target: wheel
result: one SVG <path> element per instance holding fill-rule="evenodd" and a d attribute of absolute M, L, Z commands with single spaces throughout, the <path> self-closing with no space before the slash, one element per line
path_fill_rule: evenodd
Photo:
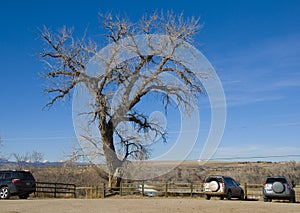
<path fill-rule="evenodd" d="M 212 199 L 211 198 L 211 196 L 209 195 L 205 195 L 205 199 L 208 200 Z"/>
<path fill-rule="evenodd" d="M 281 182 L 274 182 L 272 186 L 273 191 L 276 193 L 282 193 L 285 189 L 284 183 L 283 185 Z"/>
<path fill-rule="evenodd" d="M 1 188 L 0 191 L 0 198 L 3 199 L 9 199 L 10 195 L 9 188 L 6 186 L 5 186 Z"/>
<path fill-rule="evenodd" d="M 23 195 L 19 195 L 18 197 L 21 199 L 26 199 L 30 196 L 27 194 Z"/>
<path fill-rule="evenodd" d="M 224 196 L 222 196 L 221 195 L 220 200 L 224 200 Z"/>
<path fill-rule="evenodd" d="M 265 198 L 264 196 L 263 201 L 266 202 L 272 202 L 272 199 L 268 198 Z"/>
<path fill-rule="evenodd" d="M 291 203 L 295 203 L 296 201 L 295 197 L 292 198 L 288 201 Z"/>
<path fill-rule="evenodd" d="M 231 200 L 232 196 L 231 191 L 228 191 L 226 196 L 227 200 Z"/>
<path fill-rule="evenodd" d="M 216 181 L 212 181 L 209 183 L 209 187 L 212 192 L 215 192 L 219 190 L 220 186 L 218 182 Z"/>

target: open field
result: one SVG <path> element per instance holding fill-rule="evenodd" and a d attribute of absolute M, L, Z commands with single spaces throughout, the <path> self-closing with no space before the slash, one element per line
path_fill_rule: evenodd
<path fill-rule="evenodd" d="M 197 183 L 202 183 L 207 176 L 219 174 L 230 176 L 240 183 L 257 184 L 263 184 L 267 176 L 278 176 L 282 175 L 287 176 L 290 180 L 294 180 L 297 185 L 300 185 L 300 162 L 220 162 L 215 162 L 211 161 L 204 164 L 202 162 L 192 161 L 183 162 L 176 167 L 169 170 L 169 168 L 177 162 L 170 161 L 165 162 L 152 162 L 158 172 L 167 171 L 164 175 L 152 178 L 149 177 L 147 180 L 168 183 L 176 182 Z M 102 171 L 101 166 L 91 165 L 85 165 L 67 164 L 68 163 L 55 166 L 47 166 L 43 165 L 37 166 L 32 165 L 25 168 L 32 172 L 37 181 L 42 182 L 48 182 L 71 183 L 79 187 L 92 186 L 100 186 L 104 183 L 107 183 L 107 174 Z M 0 164 L 0 170 L 11 169 L 17 169 L 11 164 Z M 149 172 L 146 167 L 138 167 L 139 172 Z"/>
<path fill-rule="evenodd" d="M 20 200 L 0 200 L 0 213 L 52 213 L 56 212 L 89 213 L 111 213 L 128 212 L 128 213 L 167 212 L 177 213 L 184 212 L 203 212 L 207 213 L 220 212 L 226 213 L 245 212 L 269 213 L 270 212 L 289 212 L 293 213 L 300 212 L 300 203 L 291 204 L 289 203 L 278 202 L 266 203 L 258 201 L 241 201 L 235 200 L 229 201 L 213 200 L 207 201 L 202 199 L 174 198 L 145 198 L 141 199 L 123 198 L 116 199 L 115 197 L 111 199 L 42 199 Z"/>

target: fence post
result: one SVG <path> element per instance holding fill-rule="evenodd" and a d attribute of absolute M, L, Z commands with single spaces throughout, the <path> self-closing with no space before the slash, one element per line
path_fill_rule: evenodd
<path fill-rule="evenodd" d="M 105 198 L 106 192 L 106 187 L 105 183 L 103 183 L 102 190 L 102 198 Z"/>
<path fill-rule="evenodd" d="M 121 181 L 120 186 L 120 196 L 124 195 L 123 194 L 123 185 Z"/>
<path fill-rule="evenodd" d="M 74 191 L 74 195 L 73 193 L 75 199 L 76 197 L 76 185 L 73 185 L 74 189 L 73 187 Z"/>
<path fill-rule="evenodd" d="M 56 198 L 57 188 L 57 183 L 55 183 L 54 186 L 54 198 Z"/>
<path fill-rule="evenodd" d="M 144 181 L 142 181 L 142 196 L 144 196 Z"/>
<path fill-rule="evenodd" d="M 247 183 L 245 183 L 244 186 L 244 187 L 245 200 L 247 200 L 248 196 L 247 198 Z"/>
<path fill-rule="evenodd" d="M 166 182 L 165 189 L 165 197 L 168 197 L 168 182 Z"/>
<path fill-rule="evenodd" d="M 192 198 L 193 194 L 193 182 L 191 182 L 190 185 L 191 193 L 190 195 Z"/>

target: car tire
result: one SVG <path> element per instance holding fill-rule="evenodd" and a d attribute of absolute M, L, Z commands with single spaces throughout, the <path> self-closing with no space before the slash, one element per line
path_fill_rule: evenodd
<path fill-rule="evenodd" d="M 268 202 L 270 200 L 267 198 L 263 198 L 264 203 L 265 202 Z"/>
<path fill-rule="evenodd" d="M 28 199 L 29 195 L 27 194 L 23 195 L 19 195 L 19 197 L 18 195 L 19 199 Z"/>
<path fill-rule="evenodd" d="M 232 194 L 230 190 L 228 191 L 226 196 L 227 200 L 231 200 L 232 198 Z"/>
<path fill-rule="evenodd" d="M 220 196 L 220 200 L 224 200 L 224 196 Z"/>
<path fill-rule="evenodd" d="M 208 200 L 212 199 L 211 198 L 211 196 L 209 195 L 205 195 L 205 199 Z"/>
<path fill-rule="evenodd" d="M 9 199 L 10 197 L 10 192 L 8 187 L 6 186 L 5 186 L 1 188 L 0 191 L 0 199 Z"/>
<path fill-rule="evenodd" d="M 277 181 L 278 182 L 274 182 L 272 185 L 272 188 L 275 193 L 280 193 L 284 192 L 285 188 L 284 184 L 282 184 L 282 183 Z"/>
<path fill-rule="evenodd" d="M 239 198 L 240 200 L 244 200 L 245 198 L 244 192 L 242 191 Z"/>
<path fill-rule="evenodd" d="M 296 201 L 295 197 L 292 198 L 288 201 L 291 203 L 296 203 Z"/>
<path fill-rule="evenodd" d="M 220 186 L 220 184 L 216 181 L 211 181 L 209 184 L 209 189 L 213 192 L 215 192 L 219 190 Z"/>

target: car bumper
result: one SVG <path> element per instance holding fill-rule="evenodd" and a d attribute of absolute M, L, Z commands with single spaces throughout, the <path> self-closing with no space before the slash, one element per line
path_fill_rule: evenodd
<path fill-rule="evenodd" d="M 10 189 L 10 193 L 13 195 L 19 195 L 30 194 L 36 192 L 36 188 L 35 187 L 31 187 L 25 188 L 24 187 L 12 186 Z"/>
<path fill-rule="evenodd" d="M 216 196 L 225 196 L 225 193 L 223 192 L 209 192 L 207 191 L 202 193 L 205 195 Z"/>

